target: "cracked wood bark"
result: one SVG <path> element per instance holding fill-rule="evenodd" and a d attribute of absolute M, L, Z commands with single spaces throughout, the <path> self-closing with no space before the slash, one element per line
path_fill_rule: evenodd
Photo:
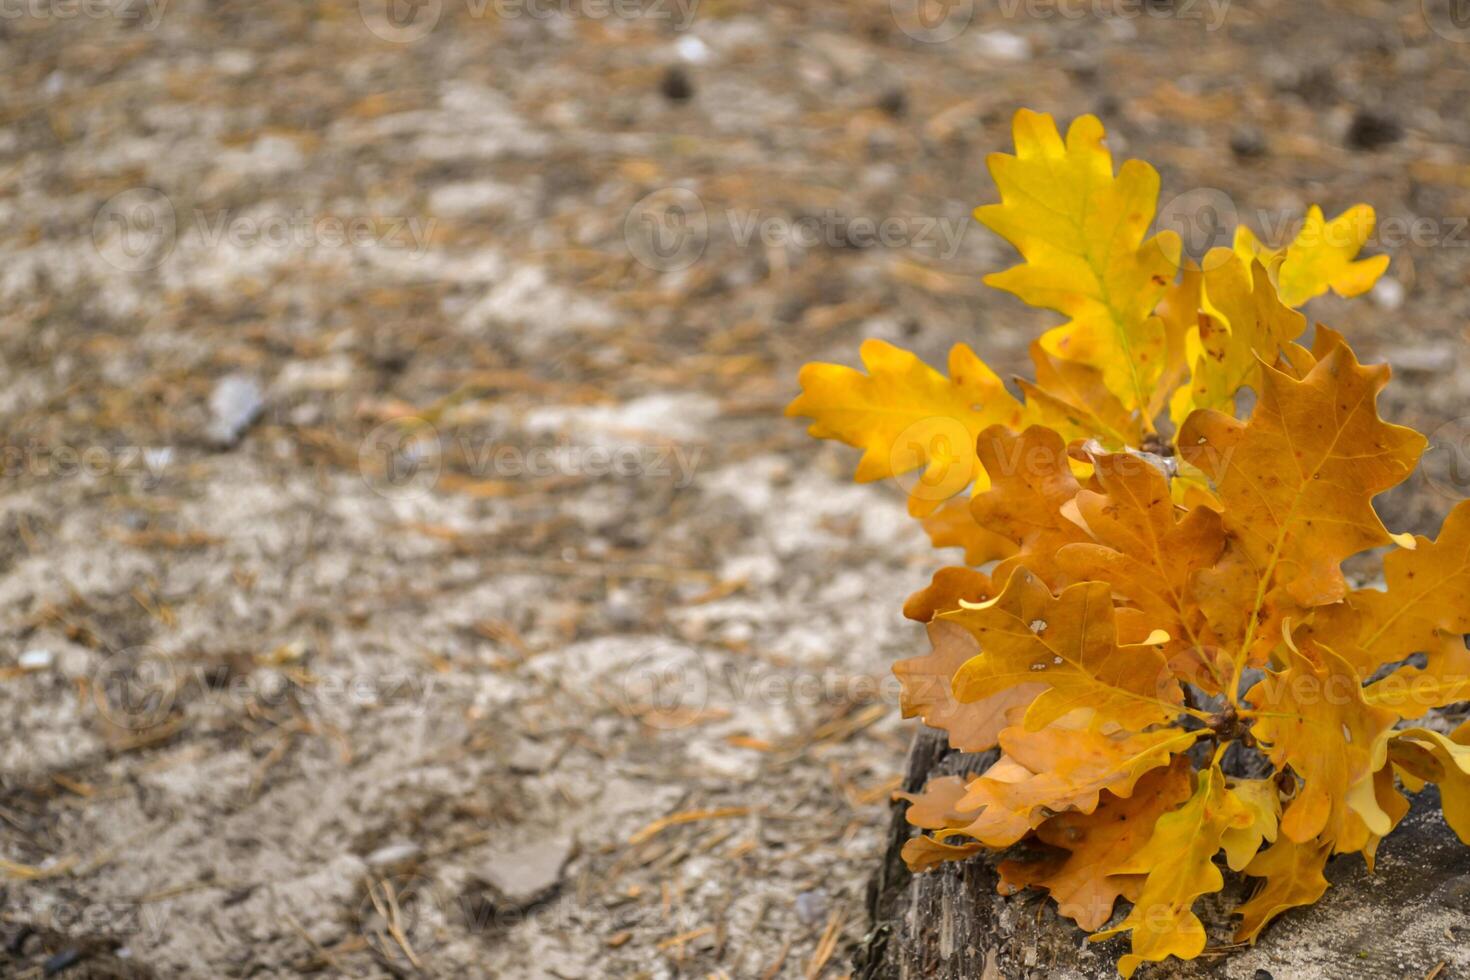
<path fill-rule="evenodd" d="M 1269 926 L 1255 947 L 1225 949 L 1232 929 L 1229 910 L 1249 895 L 1252 881 L 1228 874 L 1225 892 L 1202 899 L 1195 907 L 1210 933 L 1212 947 L 1197 961 L 1142 967 L 1137 979 L 1224 977 L 1248 980 L 1317 980 L 1322 977 L 1351 977 L 1355 980 L 1398 980 L 1405 977 L 1470 978 L 1470 851 L 1445 824 L 1433 788 L 1413 797 L 1411 815 L 1380 845 L 1377 874 L 1369 876 L 1359 855 L 1341 855 L 1330 861 L 1326 873 L 1333 886 L 1316 906 L 1289 912 Z M 1007 898 L 997 895 L 993 860 L 980 857 L 915 876 L 907 871 L 898 852 L 914 831 L 903 818 L 906 803 L 894 803 L 887 850 L 868 885 L 870 928 L 854 957 L 858 980 L 1087 980 L 1116 977 L 1115 962 L 1127 948 L 1126 938 L 1091 945 L 1073 923 L 1057 916 L 1054 905 L 1031 891 Z M 951 751 L 941 732 L 921 727 L 910 748 L 904 790 L 917 792 L 930 777 L 981 772 L 994 758 L 994 752 L 976 755 Z"/>

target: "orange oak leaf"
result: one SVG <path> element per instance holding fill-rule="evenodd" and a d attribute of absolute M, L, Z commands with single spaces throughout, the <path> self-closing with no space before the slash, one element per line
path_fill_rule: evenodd
<path fill-rule="evenodd" d="M 921 523 L 935 549 L 956 547 L 964 549 L 964 560 L 968 565 L 977 566 L 1015 554 L 1018 549 L 1014 541 L 981 525 L 972 512 L 969 497 L 959 496 L 946 501 L 934 511 L 921 519 Z"/>
<path fill-rule="evenodd" d="M 1136 899 L 1143 880 L 1136 875 L 1112 875 L 1109 869 L 1131 856 L 1147 842 L 1159 817 L 1186 800 L 1191 794 L 1190 765 L 1185 757 L 1177 756 L 1169 766 L 1150 771 L 1137 782 L 1131 795 L 1123 798 L 1105 791 L 1093 813 L 1069 812 L 1050 817 L 1035 833 L 1042 842 L 1068 852 L 1061 860 L 1003 861 L 999 866 L 1003 893 L 1010 893 L 1032 885 L 1049 891 L 1061 914 L 1073 919 L 1082 928 L 1093 932 L 1109 921 L 1116 898 Z"/>
<path fill-rule="evenodd" d="M 1220 646 L 1194 596 L 1193 581 L 1198 571 L 1215 565 L 1225 541 L 1220 513 L 1200 506 L 1185 513 L 1174 505 L 1165 473 L 1138 455 L 1088 453 L 1098 490 L 1082 489 L 1076 497 L 1077 509 L 1096 541 L 1067 544 L 1058 550 L 1058 563 L 1073 580 L 1102 580 L 1145 615 L 1147 621 L 1170 635 L 1165 651 L 1174 672 L 1213 693 L 1223 690 L 1231 673 L 1228 661 L 1222 668 L 1218 661 Z"/>
<path fill-rule="evenodd" d="M 1107 736 L 1084 724 L 1079 727 L 1064 723 L 1033 732 L 1016 726 L 1004 730 L 998 739 L 1004 754 L 984 775 L 970 782 L 956 809 L 979 812 L 969 823 L 940 832 L 967 836 L 991 847 L 1009 847 L 1054 814 L 1071 809 L 1090 814 L 1097 808 L 1103 789 L 1119 797 L 1131 797 L 1136 784 L 1149 771 L 1169 764 L 1173 755 L 1187 750 L 1201 734 L 1171 727 L 1138 734 L 1117 733 Z"/>
<path fill-rule="evenodd" d="M 1420 728 L 1398 731 L 1388 743 L 1393 762 L 1422 780 L 1438 784 L 1445 821 L 1463 843 L 1470 844 L 1470 746 L 1442 733 Z"/>
<path fill-rule="evenodd" d="M 940 569 L 934 575 L 929 586 L 911 595 L 906 602 L 903 610 L 905 617 L 923 623 L 929 622 L 937 613 L 960 608 L 961 600 L 973 603 L 980 603 L 994 597 L 996 591 L 988 574 L 972 568 L 953 566 Z"/>
<path fill-rule="evenodd" d="M 952 844 L 921 834 L 906 841 L 899 854 L 911 872 L 918 873 L 928 870 L 945 862 L 963 860 L 982 850 L 984 845 L 973 843 Z"/>
<path fill-rule="evenodd" d="M 957 670 L 953 689 L 959 701 L 981 701 L 1023 684 L 1042 684 L 1047 689 L 1031 703 L 1024 717 L 1025 728 L 1035 731 L 1079 708 L 1092 709 L 1099 723 L 1114 723 L 1132 732 L 1170 721 L 1184 710 L 1179 682 L 1169 674 L 1163 653 L 1155 644 L 1118 645 L 1110 587 L 1104 582 L 1083 582 L 1069 587 L 1056 597 L 1036 576 L 1023 569 L 1014 573 L 999 596 L 985 603 L 942 614 L 940 620 L 963 625 L 979 643 L 979 653 Z"/>
<path fill-rule="evenodd" d="M 1279 770 L 1289 766 L 1302 778 L 1302 787 L 1283 813 L 1280 831 L 1299 844 L 1322 835 L 1336 843 L 1350 828 L 1350 812 L 1356 811 L 1376 833 L 1387 833 L 1387 815 L 1379 816 L 1371 780 L 1386 758 L 1386 734 L 1398 718 L 1392 711 L 1370 705 L 1364 700 L 1357 670 L 1329 648 L 1308 642 L 1299 650 L 1288 646 L 1285 651 L 1288 665 L 1283 671 L 1270 673 L 1246 693 L 1246 700 L 1256 708 L 1251 733 L 1267 747 L 1270 760 Z"/>
<path fill-rule="evenodd" d="M 1147 874 L 1130 915 L 1117 926 L 1091 936 L 1095 942 L 1131 930 L 1131 952 L 1120 958 L 1118 968 L 1123 977 L 1131 977 L 1141 963 L 1162 961 L 1171 955 L 1186 959 L 1198 956 L 1205 946 L 1205 928 L 1191 909 L 1200 896 L 1221 890 L 1225 880 L 1213 860 L 1227 831 L 1248 825 L 1254 819 L 1246 806 L 1228 790 L 1217 763 L 1200 773 L 1194 793 L 1182 807 L 1159 818 L 1148 844 L 1113 867 L 1113 874 Z"/>
<path fill-rule="evenodd" d="M 1329 885 L 1322 872 L 1332 852 L 1332 842 L 1325 840 L 1312 840 L 1302 844 L 1285 836 L 1259 854 L 1245 869 L 1247 875 L 1266 879 L 1253 897 L 1235 910 L 1242 918 L 1235 935 L 1235 941 L 1254 944 L 1261 931 L 1272 919 L 1291 908 L 1313 903 L 1324 894 Z"/>
<path fill-rule="evenodd" d="M 1222 518 L 1231 541 L 1217 569 L 1200 573 L 1204 606 L 1213 623 L 1244 622 L 1242 653 L 1257 653 L 1252 644 L 1262 637 L 1268 600 L 1275 599 L 1278 617 L 1285 599 L 1305 607 L 1340 601 L 1348 591 L 1339 564 L 1352 554 L 1392 541 L 1371 505 L 1372 497 L 1405 479 L 1424 447 L 1424 438 L 1412 430 L 1381 421 L 1374 403 L 1388 376 L 1387 366 L 1361 367 L 1340 337 L 1323 327 L 1318 331 L 1314 364 L 1302 379 L 1261 364 L 1261 395 L 1247 423 L 1212 410 L 1196 411 L 1185 422 L 1177 438 L 1181 456 L 1211 475 L 1225 509 Z"/>
<path fill-rule="evenodd" d="M 1087 364 L 1052 355 L 1038 343 L 1033 343 L 1030 352 L 1036 375 L 1035 383 L 1021 378 L 1015 381 L 1025 395 L 1028 414 L 1039 423 L 1052 429 L 1068 440 L 1097 438 L 1113 450 L 1142 443 L 1141 412 L 1129 410 L 1106 386 L 1102 370 Z"/>
<path fill-rule="evenodd" d="M 1004 583 L 1017 567 L 1030 568 L 1050 583 L 1058 580 L 1061 571 L 1054 558 L 1061 545 L 1089 539 L 1085 531 L 1062 512 L 1076 497 L 1079 486 L 1072 472 L 1065 444 L 1055 431 L 1034 424 L 1018 434 L 998 425 L 987 429 L 977 441 L 977 453 L 990 480 L 990 489 L 974 497 L 969 506 L 978 524 L 1005 535 L 1019 547 L 1017 553 L 1001 561 L 991 574 L 996 583 Z"/>
<path fill-rule="evenodd" d="M 906 812 L 906 818 L 911 825 L 925 829 L 938 829 L 961 826 L 973 818 L 974 810 L 964 811 L 958 809 L 958 805 L 966 793 L 966 782 L 958 776 L 944 776 L 928 780 L 920 793 L 896 792 L 894 798 L 908 801 L 911 805 Z"/>
<path fill-rule="evenodd" d="M 952 679 L 961 666 L 979 653 L 979 647 L 974 637 L 957 623 L 937 619 L 929 624 L 930 654 L 895 662 L 893 670 L 900 683 L 900 704 L 903 717 L 921 717 L 929 726 L 947 731 L 951 746 L 961 751 L 978 752 L 994 747 L 999 732 L 1008 725 L 1010 712 L 1023 710 L 1046 689 L 1040 683 L 1023 683 L 968 702 L 957 700 L 952 689 Z"/>
<path fill-rule="evenodd" d="M 1436 540 L 1417 535 L 1412 548 L 1397 548 L 1383 559 L 1386 590 L 1359 590 L 1353 593 L 1351 604 L 1361 617 L 1361 631 L 1355 645 L 1365 654 L 1368 672 L 1379 665 L 1400 660 L 1414 653 L 1427 653 L 1435 648 L 1444 634 L 1462 635 L 1470 631 L 1470 501 L 1462 501 L 1451 510 Z"/>

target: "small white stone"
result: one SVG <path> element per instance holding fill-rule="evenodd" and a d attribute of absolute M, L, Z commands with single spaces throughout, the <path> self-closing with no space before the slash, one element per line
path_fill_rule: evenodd
<path fill-rule="evenodd" d="M 1030 56 L 1030 43 L 1023 37 L 1010 31 L 1000 30 L 993 30 L 978 35 L 978 43 L 982 52 L 989 57 L 999 61 L 1017 62 L 1027 60 Z"/>
<path fill-rule="evenodd" d="M 1396 310 L 1402 306 L 1405 298 L 1405 288 L 1401 282 L 1392 278 L 1382 278 L 1372 287 L 1371 296 L 1375 303 L 1385 310 Z"/>
<path fill-rule="evenodd" d="M 55 659 L 54 652 L 48 649 L 39 648 L 23 651 L 18 660 L 19 666 L 25 671 L 37 671 L 47 669 L 51 667 Z"/>
<path fill-rule="evenodd" d="M 692 35 L 686 34 L 678 39 L 675 46 L 680 58 L 691 64 L 701 64 L 707 62 L 710 56 L 710 48 L 700 39 Z"/>

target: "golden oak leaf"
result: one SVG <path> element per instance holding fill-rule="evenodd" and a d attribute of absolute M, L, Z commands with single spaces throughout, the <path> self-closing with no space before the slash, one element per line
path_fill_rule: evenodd
<path fill-rule="evenodd" d="M 1385 254 L 1354 262 L 1358 253 L 1371 237 L 1375 223 L 1374 209 L 1365 204 L 1357 204 L 1328 222 L 1317 205 L 1309 207 L 1301 229 L 1289 245 L 1279 250 L 1266 249 L 1244 225 L 1236 230 L 1235 251 L 1244 258 L 1258 257 L 1272 270 L 1282 302 L 1295 308 L 1331 289 L 1340 296 L 1347 298 L 1367 292 L 1388 267 L 1390 258 Z"/>
<path fill-rule="evenodd" d="M 1196 329 L 1186 334 L 1186 356 L 1193 369 L 1188 386 L 1176 391 L 1170 412 L 1177 424 L 1192 410 L 1201 408 L 1232 412 L 1236 392 L 1243 386 L 1254 386 L 1260 362 L 1273 363 L 1284 345 L 1301 334 L 1305 328 L 1305 317 L 1282 304 L 1263 267 L 1253 259 L 1254 265 L 1245 263 L 1227 249 L 1215 249 L 1206 258 L 1200 295 L 1201 312 Z"/>
<path fill-rule="evenodd" d="M 994 531 L 981 526 L 971 510 L 970 498 L 956 497 L 943 503 L 939 508 L 921 519 L 922 525 L 935 548 L 959 547 L 964 549 L 964 559 L 967 564 L 976 566 L 1014 555 L 1018 549 L 1015 542 Z"/>
<path fill-rule="evenodd" d="M 995 582 L 1003 584 L 1017 567 L 1028 567 L 1049 582 L 1060 582 L 1056 554 L 1062 544 L 1088 540 L 1087 533 L 1063 513 L 1073 501 L 1080 486 L 1072 473 L 1066 447 L 1059 435 L 1050 429 L 1033 425 L 1018 434 L 998 425 L 981 433 L 976 449 L 990 482 L 990 489 L 974 497 L 969 506 L 978 524 L 1004 535 L 1020 547 L 1017 552 L 1001 561 L 991 574 Z"/>
<path fill-rule="evenodd" d="M 903 611 L 905 617 L 923 623 L 928 623 L 938 612 L 960 609 L 961 600 L 972 603 L 980 603 L 994 597 L 996 592 L 989 575 L 974 568 L 953 566 L 939 569 L 933 576 L 930 585 L 910 596 L 906 602 Z"/>
<path fill-rule="evenodd" d="M 835 439 L 864 450 L 855 475 L 859 483 L 885 479 L 923 467 L 924 471 L 909 492 L 910 511 L 917 517 L 928 513 L 976 480 L 985 480 L 976 465 L 973 447 L 978 434 L 992 424 L 1018 425 L 1023 408 L 1005 389 L 999 378 L 964 344 L 956 344 L 949 355 L 949 378 L 939 373 L 911 353 L 872 338 L 861 345 L 860 355 L 868 374 L 842 365 L 814 363 L 803 366 L 799 378 L 803 391 L 786 409 L 787 416 L 807 416 L 814 420 L 808 431 L 814 437 Z"/>
<path fill-rule="evenodd" d="M 1117 733 L 1107 736 L 1089 727 L 1062 723 L 1034 732 L 1018 727 L 1005 728 L 998 739 L 1004 754 L 984 775 L 970 782 L 956 809 L 979 812 L 971 822 L 942 832 L 966 835 L 992 847 L 1009 847 L 1054 814 L 1072 809 L 1091 814 L 1097 807 L 1103 789 L 1123 798 L 1131 796 L 1138 781 L 1149 771 L 1169 764 L 1173 755 L 1187 750 L 1201 734 L 1170 727 L 1139 734 Z"/>
<path fill-rule="evenodd" d="M 1091 115 L 1075 118 L 1063 143 L 1052 117 L 1021 109 L 1013 120 L 1016 155 L 992 153 L 987 162 L 1002 202 L 976 209 L 975 218 L 1010 242 L 1026 260 L 1022 264 L 985 278 L 985 283 L 1010 292 L 1031 305 L 1056 310 L 1071 319 L 1042 337 L 1042 346 L 1055 355 L 1102 369 L 1107 386 L 1130 410 L 1147 407 L 1166 362 L 1167 340 L 1163 323 L 1152 314 L 1166 286 L 1175 277 L 1180 250 L 1179 237 L 1170 231 L 1145 240 L 1158 201 L 1158 173 L 1143 161 L 1126 161 L 1115 177 L 1101 122 Z"/>
<path fill-rule="evenodd" d="M 1032 885 L 1049 891 L 1061 914 L 1073 919 L 1081 928 L 1092 932 L 1109 921 L 1116 898 L 1136 899 L 1143 880 L 1136 875 L 1111 875 L 1110 868 L 1131 856 L 1149 840 L 1158 819 L 1191 795 L 1189 760 L 1177 755 L 1169 766 L 1150 771 L 1138 781 L 1131 796 L 1120 797 L 1105 791 L 1093 813 L 1067 812 L 1049 818 L 1036 831 L 1039 840 L 1068 852 L 1063 860 L 1005 861 L 999 867 L 1004 894 Z"/>
<path fill-rule="evenodd" d="M 1163 653 L 1154 645 L 1119 646 L 1110 589 L 1104 582 L 1084 582 L 1068 587 L 1057 597 L 1034 575 L 1023 569 L 1014 573 L 999 596 L 985 603 L 942 614 L 941 620 L 962 624 L 979 642 L 980 652 L 960 668 L 953 681 L 955 695 L 962 701 L 980 701 L 1022 684 L 1043 684 L 1047 689 L 1031 703 L 1024 717 L 1025 727 L 1035 732 L 1079 707 L 1091 708 L 1101 723 L 1113 722 L 1132 732 L 1169 721 L 1183 711 L 1179 683 L 1169 675 Z"/>
<path fill-rule="evenodd" d="M 950 844 L 926 835 L 919 835 L 906 841 L 901 850 L 900 855 L 911 872 L 918 873 L 928 870 L 945 862 L 964 860 L 984 849 L 982 844 L 974 843 Z"/>
<path fill-rule="evenodd" d="M 1395 766 L 1385 765 L 1373 775 L 1372 782 L 1375 816 L 1380 832 L 1375 833 L 1356 811 L 1351 815 L 1348 828 L 1341 839 L 1335 842 L 1334 853 L 1362 852 L 1368 871 L 1372 872 L 1375 867 L 1377 846 L 1387 832 L 1398 825 L 1410 810 L 1409 800 L 1398 791 L 1395 778 Z M 1387 827 L 1385 831 L 1383 823 L 1385 817 Z"/>
<path fill-rule="evenodd" d="M 1150 419 L 1156 418 L 1171 402 L 1181 384 L 1186 383 L 1190 370 L 1188 351 L 1191 334 L 1198 329 L 1200 314 L 1202 282 L 1202 270 L 1191 260 L 1185 257 L 1181 262 L 1179 279 L 1166 288 L 1155 312 L 1164 326 L 1166 341 L 1165 368 L 1144 414 Z"/>
<path fill-rule="evenodd" d="M 1463 634 L 1438 633 L 1430 642 L 1424 668 L 1407 664 L 1364 688 L 1364 696 L 1368 703 L 1387 708 L 1404 718 L 1418 718 L 1433 709 L 1470 699 L 1470 655 Z"/>
<path fill-rule="evenodd" d="M 1077 508 L 1096 541 L 1067 544 L 1058 551 L 1059 565 L 1075 580 L 1102 580 L 1146 615 L 1149 622 L 1168 633 L 1171 639 L 1164 649 L 1173 671 L 1213 693 L 1223 690 L 1231 671 L 1227 662 L 1222 676 L 1216 658 L 1219 645 L 1192 595 L 1195 572 L 1213 566 L 1225 543 L 1220 514 L 1202 506 L 1183 514 L 1172 502 L 1168 480 L 1158 468 L 1137 455 L 1088 453 L 1098 490 L 1083 490 L 1076 496 Z"/>
<path fill-rule="evenodd" d="M 1242 918 L 1235 935 L 1235 941 L 1254 944 L 1261 931 L 1272 919 L 1291 908 L 1312 904 L 1324 894 L 1329 885 L 1322 872 L 1333 848 L 1330 841 L 1316 840 L 1300 843 L 1283 837 L 1255 858 L 1245 870 L 1248 875 L 1266 879 L 1253 897 L 1235 910 Z"/>
<path fill-rule="evenodd" d="M 1281 808 L 1279 791 L 1273 778 L 1231 781 L 1228 789 L 1245 806 L 1252 816 L 1251 824 L 1227 830 L 1221 839 L 1226 856 L 1227 867 L 1236 872 L 1244 870 L 1257 854 L 1263 843 L 1277 840 Z"/>
<path fill-rule="evenodd" d="M 1234 585 L 1255 581 L 1233 604 L 1255 617 L 1268 593 L 1278 588 L 1304 607 L 1342 600 L 1347 590 L 1339 565 L 1349 555 L 1391 542 L 1371 503 L 1372 497 L 1407 478 L 1424 446 L 1424 438 L 1411 429 L 1382 422 L 1374 404 L 1389 375 L 1387 366 L 1361 367 L 1339 335 L 1319 327 L 1315 366 L 1300 380 L 1262 364 L 1260 397 L 1247 423 L 1208 409 L 1193 412 L 1181 428 L 1177 444 L 1185 459 L 1211 474 L 1223 505 L 1226 530 L 1239 545 L 1221 572 Z"/>
<path fill-rule="evenodd" d="M 1361 632 L 1355 645 L 1369 657 L 1364 665 L 1370 672 L 1381 664 L 1394 662 L 1417 652 L 1427 652 L 1435 648 L 1441 635 L 1470 633 L 1470 501 L 1461 501 L 1451 510 L 1436 541 L 1417 535 L 1413 547 L 1394 549 L 1383 561 L 1386 590 L 1360 590 L 1352 593 L 1351 604 L 1361 617 Z"/>
<path fill-rule="evenodd" d="M 957 776 L 944 776 L 928 780 L 920 793 L 895 792 L 894 798 L 908 801 L 911 805 L 906 812 L 906 819 L 911 825 L 925 829 L 938 829 L 961 826 L 973 819 L 974 810 L 964 811 L 957 808 L 967 791 L 965 781 Z"/>
<path fill-rule="evenodd" d="M 1395 763 L 1422 780 L 1436 783 L 1439 787 L 1443 812 L 1446 822 L 1463 843 L 1470 844 L 1470 746 L 1441 733 L 1421 728 L 1413 728 L 1396 732 L 1389 745 L 1391 755 Z"/>
<path fill-rule="evenodd" d="M 1099 369 L 1077 361 L 1070 361 L 1053 355 L 1035 342 L 1029 351 L 1037 374 L 1035 383 L 1017 378 L 1017 384 L 1025 394 L 1028 414 L 1038 422 L 1059 433 L 1065 440 L 1098 438 L 1107 447 L 1115 449 L 1138 445 L 1142 442 L 1141 413 L 1134 411 L 1130 412 L 1105 384 L 1103 374 Z"/>
<path fill-rule="evenodd" d="M 999 732 L 1008 725 L 1010 712 L 1025 708 L 1046 689 L 1040 683 L 1023 683 L 965 703 L 957 699 L 952 691 L 952 679 L 959 668 L 980 652 L 976 639 L 959 624 L 937 619 L 928 626 L 932 653 L 895 662 L 893 670 L 901 685 L 900 701 L 903 718 L 921 717 L 929 726 L 947 731 L 950 745 L 961 751 L 978 752 L 994 747 Z"/>
<path fill-rule="evenodd" d="M 1387 833 L 1386 815 L 1379 817 L 1373 798 L 1372 776 L 1383 765 L 1387 750 L 1385 735 L 1398 718 L 1393 712 L 1364 702 L 1358 674 L 1352 665 L 1328 648 L 1308 642 L 1298 650 L 1288 646 L 1285 651 L 1288 665 L 1284 671 L 1270 673 L 1247 692 L 1246 699 L 1256 710 L 1251 733 L 1269 748 L 1269 759 L 1278 770 L 1290 766 L 1304 782 L 1282 817 L 1281 832 L 1300 844 L 1322 835 L 1335 843 L 1350 829 L 1350 813 L 1357 812 L 1376 833 Z"/>
<path fill-rule="evenodd" d="M 1253 817 L 1245 804 L 1227 790 L 1223 774 L 1216 764 L 1201 772 L 1193 796 L 1180 808 L 1159 818 L 1147 845 L 1112 868 L 1113 874 L 1147 874 L 1130 915 L 1114 928 L 1092 935 L 1095 942 L 1131 930 L 1131 952 L 1120 959 L 1118 967 L 1123 977 L 1130 977 L 1143 962 L 1159 962 L 1172 955 L 1187 960 L 1202 952 L 1207 937 L 1203 925 L 1191 909 L 1198 897 L 1221 890 L 1225 880 L 1213 859 L 1227 830 L 1248 825 Z"/>

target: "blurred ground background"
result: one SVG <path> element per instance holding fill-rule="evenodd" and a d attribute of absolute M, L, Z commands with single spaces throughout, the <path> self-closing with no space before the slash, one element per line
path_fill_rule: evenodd
<path fill-rule="evenodd" d="M 854 361 L 861 338 L 889 338 L 935 360 L 962 338 L 1007 374 L 1049 318 L 979 284 L 1011 257 L 967 215 L 993 196 L 983 157 L 1006 148 L 1015 107 L 1103 117 L 1115 155 L 1147 158 L 1162 171 L 1166 217 L 1197 253 L 1240 219 L 1278 241 L 1308 203 L 1375 206 L 1394 265 L 1372 297 L 1308 310 L 1397 371 L 1383 414 L 1437 434 L 1429 473 L 1388 502 L 1395 529 L 1430 531 L 1463 487 L 1470 231 L 1470 23 L 1432 1 L 1065 2 L 629 2 L 165 0 L 3 0 L 0 20 L 0 417 L 6 453 L 0 520 L 0 974 L 130 976 L 842 977 L 865 926 L 862 900 L 911 728 L 899 719 L 887 665 L 923 641 L 898 608 L 944 559 L 930 553 L 894 487 L 849 484 L 856 453 L 812 443 L 781 412 L 804 360 Z"/>

